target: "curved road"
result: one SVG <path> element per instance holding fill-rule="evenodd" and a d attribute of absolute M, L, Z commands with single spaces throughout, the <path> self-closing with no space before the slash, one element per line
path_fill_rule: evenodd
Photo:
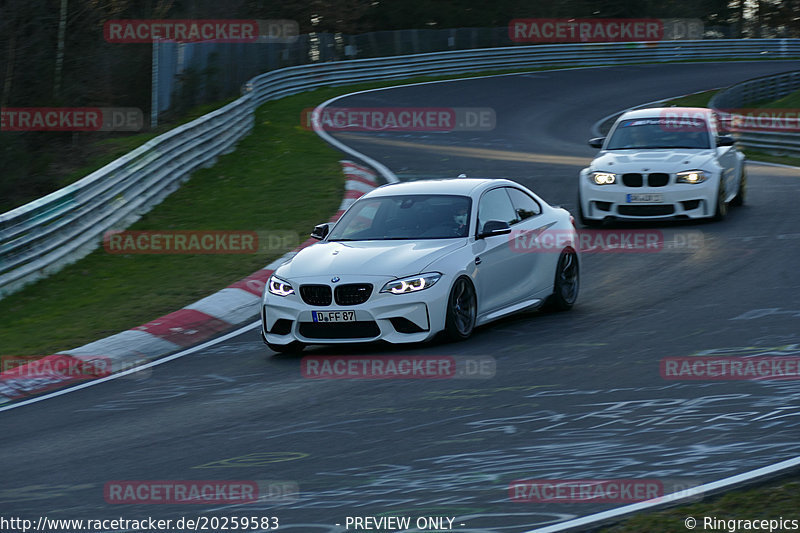
<path fill-rule="evenodd" d="M 700 484 L 800 455 L 800 389 L 797 382 L 668 382 L 659 375 L 659 362 L 663 357 L 697 355 L 800 355 L 800 284 L 795 273 L 800 257 L 797 205 L 800 172 L 791 169 L 750 165 L 749 203 L 723 222 L 661 225 L 664 231 L 701 231 L 704 245 L 694 250 L 643 254 L 584 254 L 581 296 L 573 312 L 559 314 L 527 313 L 478 330 L 469 342 L 408 347 L 368 347 L 308 350 L 306 354 L 493 355 L 497 374 L 491 379 L 382 381 L 308 380 L 300 375 L 300 357 L 274 357 L 260 344 L 256 329 L 146 371 L 0 414 L 3 430 L 0 501 L 3 516 L 63 518 L 170 518 L 206 516 L 278 516 L 282 531 L 310 532 L 343 531 L 347 515 L 456 516 L 455 531 L 514 533 L 617 506 L 613 503 L 516 503 L 509 501 L 508 482 L 517 479 L 579 479 L 642 478 L 660 481 L 668 492 Z M 348 97 L 335 104 L 359 107 L 404 106 L 492 107 L 498 120 L 494 131 L 440 134 L 338 135 L 340 140 L 382 161 L 402 177 L 468 175 L 513 177 L 552 202 L 574 210 L 577 172 L 595 152 L 584 143 L 594 121 L 623 108 L 666 97 L 726 85 L 752 77 L 793 69 L 791 62 L 626 66 L 532 73 L 399 88 Z M 114 480 L 256 480 L 295 482 L 301 491 L 296 499 L 236 505 L 108 504 L 103 487 Z"/>

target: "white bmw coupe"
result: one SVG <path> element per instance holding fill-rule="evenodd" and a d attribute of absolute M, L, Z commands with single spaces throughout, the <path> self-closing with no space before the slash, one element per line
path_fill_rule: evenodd
<path fill-rule="evenodd" d="M 579 262 L 576 229 L 568 211 L 549 205 L 529 190 L 510 180 L 461 178 L 407 182 L 381 186 L 358 199 L 336 223 L 318 224 L 311 236 L 321 241 L 302 250 L 273 273 L 263 293 L 261 311 L 263 340 L 274 352 L 298 351 L 308 344 L 326 344 L 383 341 L 402 343 L 427 341 L 442 332 L 452 340 L 467 339 L 475 327 L 517 311 L 542 307 L 565 311 L 573 306 L 579 290 Z M 547 246 L 539 246 L 539 239 L 548 238 Z"/>
<path fill-rule="evenodd" d="M 729 205 L 743 205 L 746 192 L 745 157 L 734 146 L 734 138 L 719 133 L 716 117 L 709 108 L 646 108 L 627 112 L 618 118 L 607 137 L 591 139 L 588 144 L 601 150 L 589 167 L 581 170 L 579 184 L 579 219 L 584 226 L 597 226 L 606 219 L 644 220 L 678 218 L 725 218 Z"/>

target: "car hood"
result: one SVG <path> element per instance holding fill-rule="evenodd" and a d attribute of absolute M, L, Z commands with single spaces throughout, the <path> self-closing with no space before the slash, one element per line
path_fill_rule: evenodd
<path fill-rule="evenodd" d="M 707 169 L 715 154 L 713 149 L 700 150 L 696 149 L 664 149 L 651 151 L 631 150 L 618 150 L 601 152 L 594 160 L 589 170 L 597 170 L 617 173 L 636 172 L 660 172 L 673 173 L 688 170 L 698 169 L 702 170 Z"/>
<path fill-rule="evenodd" d="M 420 273 L 427 265 L 453 251 L 466 245 L 467 238 L 414 241 L 386 240 L 343 242 L 320 242 L 302 250 L 276 271 L 276 275 L 292 279 L 324 275 L 345 276 L 349 275 L 401 277 Z"/>

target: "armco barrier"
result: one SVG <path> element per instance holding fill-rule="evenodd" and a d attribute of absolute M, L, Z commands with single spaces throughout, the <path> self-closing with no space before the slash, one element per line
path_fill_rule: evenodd
<path fill-rule="evenodd" d="M 0 298 L 17 290 L 27 283 L 54 272 L 87 254 L 99 245 L 103 233 L 109 229 L 125 227 L 174 190 L 198 168 L 212 163 L 216 157 L 228 151 L 252 129 L 254 108 L 266 101 L 320 87 L 343 85 L 366 81 L 398 79 L 421 75 L 455 74 L 490 69 L 494 70 L 562 65 L 597 65 L 719 59 L 786 59 L 800 56 L 800 39 L 764 39 L 760 40 L 725 40 L 543 45 L 456 51 L 326 63 L 286 68 L 255 77 L 246 84 L 244 96 L 228 105 L 158 137 L 139 148 L 75 183 L 40 199 L 0 215 Z"/>
<path fill-rule="evenodd" d="M 254 115 L 251 95 L 247 95 L 226 106 L 158 137 L 77 182 L 35 201 L 0 215 L 0 297 L 15 291 L 24 284 L 51 273 L 86 255 L 101 243 L 102 234 L 111 227 L 126 227 L 176 189 L 198 168 L 213 164 L 216 156 L 232 151 L 234 144 L 252 129 Z"/>
<path fill-rule="evenodd" d="M 800 89 L 800 70 L 752 79 L 736 84 L 717 93 L 709 102 L 709 107 L 719 110 L 734 109 L 745 107 L 751 107 L 755 104 L 776 100 Z M 778 155 L 800 156 L 800 133 L 795 133 L 791 131 L 740 131 L 734 133 L 739 144 L 744 147 L 769 152 Z M 794 126 L 790 130 L 800 132 L 800 123 L 793 118 Z M 722 112 L 726 120 L 734 120 L 736 116 Z"/>

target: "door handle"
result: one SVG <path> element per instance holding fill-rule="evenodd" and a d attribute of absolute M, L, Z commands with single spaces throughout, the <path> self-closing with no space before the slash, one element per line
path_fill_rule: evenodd
<path fill-rule="evenodd" d="M 479 265 L 481 263 L 481 259 L 480 257 L 476 257 L 474 262 L 475 262 L 476 265 Z"/>

